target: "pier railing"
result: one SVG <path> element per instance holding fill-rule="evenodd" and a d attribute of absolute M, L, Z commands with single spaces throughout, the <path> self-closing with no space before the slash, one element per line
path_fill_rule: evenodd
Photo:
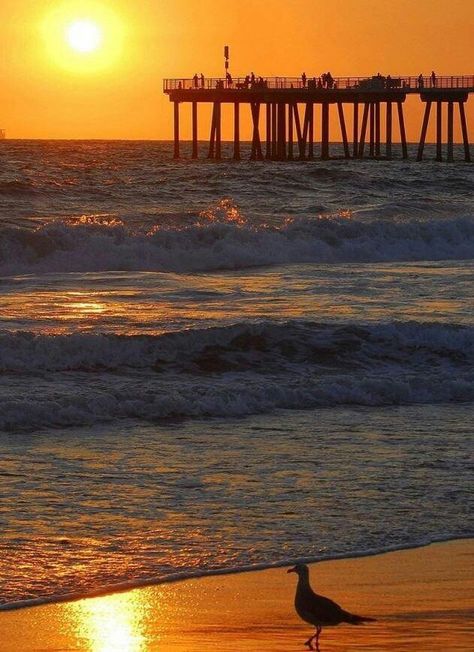
<path fill-rule="evenodd" d="M 340 77 L 336 78 L 310 77 L 258 77 L 254 79 L 249 77 L 238 77 L 231 80 L 224 78 L 208 78 L 200 76 L 189 78 L 163 79 L 163 89 L 165 93 L 178 90 L 206 90 L 227 89 L 231 90 L 294 89 L 303 89 L 314 90 L 319 89 L 342 90 L 402 90 L 423 91 L 429 89 L 469 89 L 474 90 L 474 75 L 464 76 L 441 76 L 433 78 L 429 76 L 389 76 L 376 75 L 369 77 Z"/>

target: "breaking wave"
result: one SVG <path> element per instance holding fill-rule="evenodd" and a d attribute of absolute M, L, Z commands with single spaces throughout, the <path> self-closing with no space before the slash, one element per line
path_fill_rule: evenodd
<path fill-rule="evenodd" d="M 284 409 L 303 409 L 344 405 L 377 406 L 474 400 L 474 329 L 452 325 L 404 323 L 335 325 L 304 322 L 280 323 L 263 322 L 151 336 L 133 336 L 76 334 L 49 336 L 26 333 L 4 333 L 0 338 L 1 401 L 0 429 L 27 429 L 91 424 L 119 419 L 139 419 L 150 420 L 211 417 L 235 417 Z M 31 397 L 27 388 L 33 383 L 42 388 Z"/>
<path fill-rule="evenodd" d="M 461 260 L 474 258 L 474 217 L 408 219 L 382 218 L 369 219 L 351 214 L 289 219 L 282 225 L 250 224 L 228 206 L 223 219 L 215 219 L 203 214 L 172 226 L 168 221 L 151 227 L 131 228 L 118 219 L 88 218 L 51 221 L 33 229 L 6 226 L 0 229 L 0 275 L 52 272 L 89 272 L 120 270 L 186 272 L 244 268 L 254 266 L 295 263 L 386 262 L 432 260 Z"/>

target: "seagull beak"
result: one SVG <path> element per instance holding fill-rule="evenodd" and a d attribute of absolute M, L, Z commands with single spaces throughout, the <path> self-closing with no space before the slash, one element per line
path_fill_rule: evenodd
<path fill-rule="evenodd" d="M 287 573 L 296 572 L 296 567 L 291 567 L 293 568 L 288 569 Z"/>

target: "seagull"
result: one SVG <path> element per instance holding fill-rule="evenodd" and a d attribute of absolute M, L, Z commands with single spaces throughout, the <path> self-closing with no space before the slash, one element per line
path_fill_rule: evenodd
<path fill-rule="evenodd" d="M 322 627 L 335 626 L 344 622 L 354 625 L 358 625 L 367 622 L 374 622 L 375 618 L 363 617 L 352 614 L 344 610 L 336 603 L 328 598 L 317 594 L 312 590 L 309 580 L 309 569 L 307 565 L 303 564 L 298 564 L 286 572 L 293 572 L 297 573 L 298 577 L 295 599 L 295 609 L 299 616 L 305 621 L 316 627 L 316 633 L 304 643 L 311 650 L 315 650 L 319 652 L 319 638 Z M 313 640 L 315 640 L 316 647 L 313 647 Z"/>

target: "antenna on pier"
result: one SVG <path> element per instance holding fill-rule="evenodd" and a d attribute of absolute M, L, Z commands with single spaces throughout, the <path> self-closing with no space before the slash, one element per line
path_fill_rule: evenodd
<path fill-rule="evenodd" d="M 225 45 L 224 48 L 225 69 L 225 71 L 226 77 L 229 70 L 229 61 L 230 49 L 228 45 Z"/>

